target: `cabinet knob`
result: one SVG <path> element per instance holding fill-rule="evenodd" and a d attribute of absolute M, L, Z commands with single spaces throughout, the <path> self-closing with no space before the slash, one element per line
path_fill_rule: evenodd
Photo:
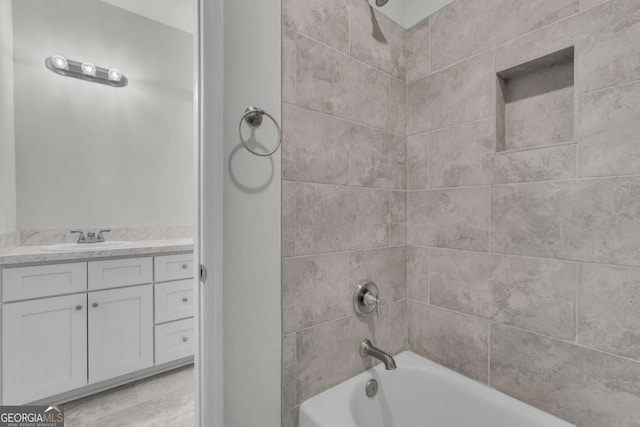
<path fill-rule="evenodd" d="M 188 337 L 184 336 L 182 339 L 183 342 L 187 342 L 188 341 Z"/>
<path fill-rule="evenodd" d="M 182 269 L 187 269 L 188 268 L 188 264 L 182 264 Z"/>
<path fill-rule="evenodd" d="M 182 301 L 186 303 L 188 301 L 188 297 L 184 297 L 183 296 Z"/>
<path fill-rule="evenodd" d="M 98 302 L 94 302 L 93 304 L 92 302 L 92 307 L 95 308 L 96 308 L 100 305 L 99 304 Z"/>
<path fill-rule="evenodd" d="M 82 310 L 83 306 L 81 305 L 76 305 L 75 308 L 76 311 L 78 311 Z"/>

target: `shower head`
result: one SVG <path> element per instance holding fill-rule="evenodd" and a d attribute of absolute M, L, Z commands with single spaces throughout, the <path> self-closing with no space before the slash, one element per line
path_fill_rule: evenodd
<path fill-rule="evenodd" d="M 379 7 L 381 7 L 387 4 L 388 0 L 376 0 L 376 5 Z"/>

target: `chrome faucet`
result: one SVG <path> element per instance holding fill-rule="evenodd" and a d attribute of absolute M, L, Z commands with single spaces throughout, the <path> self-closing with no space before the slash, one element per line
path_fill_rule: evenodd
<path fill-rule="evenodd" d="M 361 342 L 360 346 L 359 353 L 361 357 L 371 356 L 379 360 L 384 363 L 386 370 L 392 370 L 396 369 L 396 365 L 395 361 L 392 356 L 388 353 L 381 350 L 373 346 L 370 340 L 366 339 Z"/>
<path fill-rule="evenodd" d="M 83 231 L 78 231 L 74 230 L 70 232 L 79 236 L 77 242 L 78 244 L 101 243 L 106 241 L 104 234 L 105 233 L 111 232 L 111 230 L 106 229 L 99 231 L 97 237 L 95 232 L 91 231 L 87 233 L 86 238 Z"/>

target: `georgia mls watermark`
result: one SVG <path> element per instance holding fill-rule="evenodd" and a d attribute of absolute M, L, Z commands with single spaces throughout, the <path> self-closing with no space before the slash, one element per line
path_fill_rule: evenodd
<path fill-rule="evenodd" d="M 64 416 L 62 408 L 51 406 L 0 406 L 0 427 L 64 427 Z"/>

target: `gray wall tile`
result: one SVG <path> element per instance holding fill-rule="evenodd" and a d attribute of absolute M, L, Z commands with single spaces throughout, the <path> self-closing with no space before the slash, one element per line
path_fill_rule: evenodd
<path fill-rule="evenodd" d="M 406 300 L 401 300 L 388 306 L 388 314 L 389 320 L 385 324 L 389 329 L 387 333 L 388 342 L 384 340 L 381 343 L 383 349 L 389 352 L 393 355 L 398 354 L 404 351 L 408 350 L 408 304 Z"/>
<path fill-rule="evenodd" d="M 283 336 L 283 346 L 282 379 L 282 407 L 286 413 L 292 408 L 296 407 L 297 403 L 296 352 L 296 334 L 293 333 Z"/>
<path fill-rule="evenodd" d="M 283 328 L 285 334 L 349 315 L 352 311 L 350 298 L 353 290 L 349 278 L 349 253 L 344 253 L 304 257 L 288 258 L 284 259 L 283 266 Z"/>
<path fill-rule="evenodd" d="M 356 125 L 351 125 L 350 133 L 349 164 L 349 180 L 351 185 L 377 188 L 404 189 L 406 185 L 406 142 L 405 138 L 364 126 Z"/>
<path fill-rule="evenodd" d="M 389 196 L 387 191 L 371 189 L 315 184 L 300 184 L 297 189 L 296 200 L 296 255 L 381 247 L 387 245 L 389 233 Z"/>
<path fill-rule="evenodd" d="M 404 54 L 404 28 L 370 6 L 366 0 L 349 0 L 350 12 L 350 52 L 351 56 L 388 73 L 401 80 L 406 80 L 406 68 Z"/>
<path fill-rule="evenodd" d="M 593 7 L 604 2 L 609 0 L 580 0 L 581 10 L 585 10 L 589 8 Z"/>
<path fill-rule="evenodd" d="M 490 52 L 468 60 L 409 84 L 408 91 L 408 134 L 411 135 L 492 116 L 495 110 L 495 87 L 496 81 L 493 64 L 493 53 Z"/>
<path fill-rule="evenodd" d="M 354 285 L 370 280 L 377 284 L 380 294 L 380 298 L 383 304 L 388 304 L 406 299 L 407 288 L 406 277 L 406 272 L 407 260 L 405 247 L 394 247 L 392 248 L 386 248 L 354 252 L 351 253 L 350 270 L 350 284 L 349 288 L 352 293 Z"/>
<path fill-rule="evenodd" d="M 429 153 L 430 188 L 485 185 L 494 183 L 494 159 L 496 151 L 495 142 L 495 119 L 487 119 L 437 131 L 431 134 Z"/>
<path fill-rule="evenodd" d="M 575 340 L 576 320 L 575 322 L 577 267 L 575 263 L 554 260 L 450 250 L 430 249 L 430 270 L 431 304 L 470 314 L 568 340 Z"/>
<path fill-rule="evenodd" d="M 429 188 L 429 142 L 431 139 L 431 133 L 425 133 L 408 137 L 407 142 L 407 185 L 409 190 L 421 190 Z"/>
<path fill-rule="evenodd" d="M 428 303 L 429 299 L 429 249 L 421 247 L 409 246 L 407 249 L 407 297 L 418 301 Z"/>
<path fill-rule="evenodd" d="M 407 115 L 407 86 L 403 81 L 392 78 L 390 80 L 389 127 L 390 132 L 392 132 L 398 135 L 406 136 L 407 132 L 407 127 L 406 123 Z"/>
<path fill-rule="evenodd" d="M 282 245 L 283 257 L 295 256 L 295 245 L 296 223 L 295 219 L 296 213 L 296 184 L 291 182 L 284 181 L 282 185 Z"/>
<path fill-rule="evenodd" d="M 635 426 L 640 420 L 640 363 L 618 358 L 568 343 L 554 340 L 499 324 L 492 324 L 491 335 L 491 384 L 497 389 L 583 427 L 623 426 Z"/>
<path fill-rule="evenodd" d="M 283 14 L 283 21 L 284 25 L 298 32 L 323 42 L 330 46 L 343 52 L 348 52 L 349 48 L 349 17 L 348 0 L 283 0 L 282 6 Z"/>
<path fill-rule="evenodd" d="M 294 104 L 296 100 L 296 36 L 295 32 L 286 27 L 283 27 L 282 52 L 282 99 L 283 103 L 289 103 Z"/>
<path fill-rule="evenodd" d="M 640 4 L 634 0 L 604 1 L 598 6 L 508 42 L 498 48 L 496 54 L 496 70 L 502 70 L 571 46 L 576 46 L 576 90 L 581 94 L 611 86 L 630 82 L 640 79 L 638 75 L 640 64 L 637 52 L 640 47 L 633 43 L 639 31 L 634 24 L 636 15 L 640 9 Z"/>
<path fill-rule="evenodd" d="M 490 208 L 490 189 L 486 187 L 470 188 L 447 190 L 416 191 L 408 192 L 407 207 L 407 239 L 409 245 L 441 247 L 485 251 L 489 250 Z"/>
<path fill-rule="evenodd" d="M 431 50 L 432 69 L 436 70 L 466 58 L 533 30 L 542 27 L 578 11 L 579 7 L 579 0 L 534 0 L 528 1 L 526 7 L 516 7 L 511 0 L 484 0 L 480 2 L 475 0 L 457 0 L 434 14 L 431 18 Z"/>
<path fill-rule="evenodd" d="M 297 69 L 296 92 L 297 102 L 299 106 L 341 117 L 356 122 L 387 130 L 389 121 L 389 92 L 390 76 L 335 51 L 308 38 L 299 36 L 297 40 L 296 59 Z"/>
<path fill-rule="evenodd" d="M 640 37 L 640 29 L 637 24 L 640 11 L 640 5 L 637 1 L 629 0 L 612 1 L 584 14 L 583 21 L 587 21 L 589 27 L 578 44 L 578 49 L 576 74 L 579 90 L 581 94 L 613 86 L 640 80 L 640 47 L 636 42 Z"/>
<path fill-rule="evenodd" d="M 555 180 L 561 180 L 576 177 L 576 144 L 545 148 L 514 152 L 504 152 L 498 153 L 495 157 L 495 183 L 510 183 Z"/>
<path fill-rule="evenodd" d="M 640 269 L 594 264 L 582 264 L 580 270 L 580 274 L 578 342 L 582 344 L 608 352 L 640 360 Z"/>
<path fill-rule="evenodd" d="M 282 416 L 282 427 L 299 427 L 299 406 L 294 407 L 296 408 L 290 409 L 283 409 Z"/>
<path fill-rule="evenodd" d="M 309 398 L 355 375 L 367 367 L 358 354 L 359 337 L 359 332 L 365 332 L 355 317 L 351 316 L 308 329 L 304 330 L 297 333 L 297 380 L 298 398 L 300 403 Z"/>
<path fill-rule="evenodd" d="M 429 19 L 426 18 L 405 32 L 405 53 L 407 72 L 407 82 L 411 82 L 427 76 L 430 72 L 430 48 Z"/>
<path fill-rule="evenodd" d="M 298 400 L 301 402 L 361 372 L 379 362 L 375 359 L 369 358 L 361 358 L 358 352 L 360 342 L 364 339 L 370 339 L 376 345 L 382 348 L 390 348 L 391 344 L 402 345 L 396 336 L 392 339 L 391 334 L 400 328 L 391 326 L 393 322 L 402 322 L 402 312 L 405 301 L 382 307 L 381 318 L 371 317 L 362 320 L 354 315 L 297 332 L 297 378 Z M 389 308 L 393 307 L 393 316 Z"/>
<path fill-rule="evenodd" d="M 409 308 L 409 345 L 412 351 L 479 381 L 488 382 L 488 351 L 489 321 L 431 306 L 410 300 L 408 304 Z"/>
<path fill-rule="evenodd" d="M 578 167 L 580 176 L 604 176 L 640 173 L 640 123 L 638 119 L 640 115 L 640 104 L 638 100 L 640 96 L 640 83 L 637 83 L 604 90 L 583 96 L 579 100 L 579 116 L 578 123 L 580 140 L 579 145 L 579 163 Z"/>
<path fill-rule="evenodd" d="M 561 182 L 497 186 L 492 188 L 492 247 L 496 252 L 628 265 L 640 265 L 640 223 L 637 219 L 640 208 L 640 177 L 611 178 Z"/>
<path fill-rule="evenodd" d="M 390 194 L 390 213 L 389 236 L 389 245 L 391 246 L 406 245 L 407 240 L 406 233 L 406 216 L 407 218 L 406 209 L 407 205 L 406 200 L 406 192 L 402 191 L 392 191 Z"/>
<path fill-rule="evenodd" d="M 284 179 L 294 181 L 300 181 L 339 184 L 348 184 L 349 178 L 349 147 L 351 136 L 349 123 L 343 120 L 308 110 L 284 104 L 283 111 L 284 134 L 282 148 L 282 166 Z"/>

